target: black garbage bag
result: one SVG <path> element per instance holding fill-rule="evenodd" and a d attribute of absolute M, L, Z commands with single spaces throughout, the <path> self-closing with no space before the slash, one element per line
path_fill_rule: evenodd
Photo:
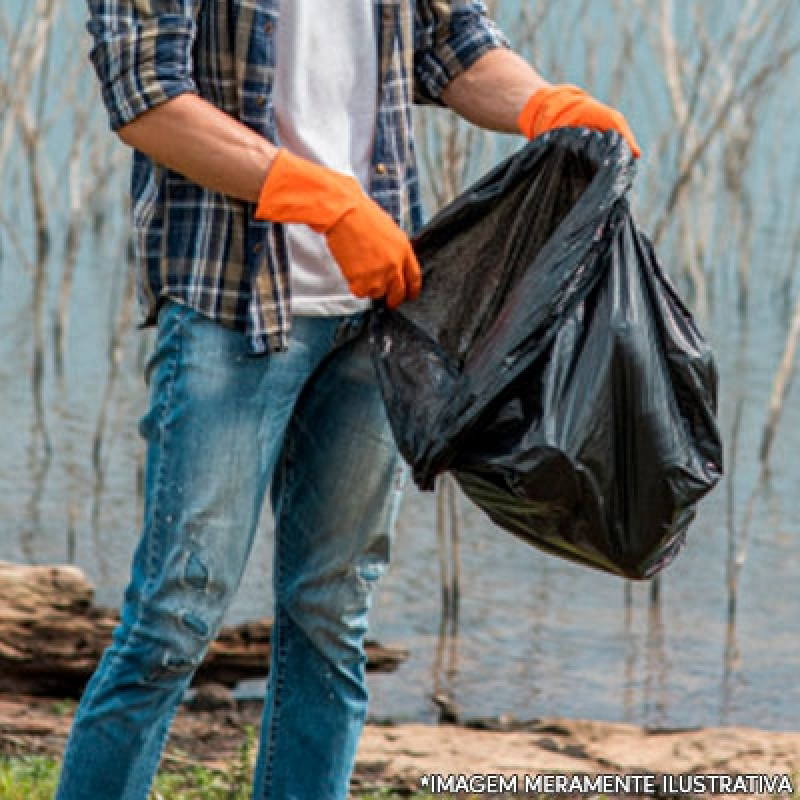
<path fill-rule="evenodd" d="M 712 353 L 662 271 L 649 240 L 636 228 L 626 198 L 635 172 L 631 153 L 621 136 L 565 128 L 536 139 L 484 177 L 441 212 L 413 239 L 425 283 L 419 298 L 395 311 L 378 310 L 371 320 L 371 347 L 393 433 L 419 487 L 430 490 L 437 475 L 449 470 L 466 494 L 498 525 L 545 551 L 632 579 L 649 578 L 669 563 L 682 545 L 699 499 L 713 488 L 722 474 L 722 447 L 715 420 L 717 376 Z"/>

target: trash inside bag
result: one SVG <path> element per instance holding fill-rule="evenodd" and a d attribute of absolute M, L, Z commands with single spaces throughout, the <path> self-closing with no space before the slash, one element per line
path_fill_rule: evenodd
<path fill-rule="evenodd" d="M 717 375 L 712 353 L 663 272 L 647 237 L 636 228 L 626 198 L 634 176 L 633 159 L 621 136 L 564 128 L 538 138 L 489 173 L 436 216 L 413 240 L 425 280 L 420 297 L 394 311 L 376 310 L 371 321 L 371 348 L 393 433 L 419 487 L 432 489 L 436 476 L 449 470 L 464 491 L 496 524 L 547 552 L 631 579 L 650 578 L 670 562 L 682 546 L 699 500 L 715 486 L 722 473 L 722 447 L 715 419 Z"/>

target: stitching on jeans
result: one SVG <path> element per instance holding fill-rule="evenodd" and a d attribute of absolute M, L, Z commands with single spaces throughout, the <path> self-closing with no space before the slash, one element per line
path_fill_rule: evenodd
<path fill-rule="evenodd" d="M 141 602 L 137 602 L 136 615 L 125 638 L 120 644 L 118 651 L 109 657 L 108 669 L 92 690 L 95 695 L 101 693 L 111 681 L 115 671 L 123 656 L 131 650 L 131 642 L 141 629 Z M 163 415 L 163 410 L 172 396 L 174 389 L 177 367 L 183 352 L 183 339 L 180 338 L 178 347 L 172 357 L 171 369 L 167 376 L 168 397 L 160 403 L 159 413 Z M 177 703 L 175 703 L 171 711 L 166 714 L 162 722 L 163 727 L 158 742 L 158 754 L 162 752 L 168 738 L 172 720 L 177 712 Z M 158 466 L 156 489 L 156 494 L 160 490 L 163 480 L 163 456 L 168 433 L 167 425 L 161 424 L 161 462 Z M 152 558 L 150 552 L 152 545 L 153 535 L 148 544 L 148 552 L 145 557 L 149 572 L 152 573 Z M 183 312 L 176 314 L 177 327 L 182 328 L 182 322 L 189 316 L 187 307 Z M 150 573 L 142 591 L 152 585 L 153 577 Z M 156 515 L 154 515 L 154 533 L 156 522 Z"/>
<path fill-rule="evenodd" d="M 153 534 L 159 534 L 162 523 L 159 513 L 162 497 L 164 496 L 166 451 L 168 446 L 171 430 L 166 421 L 165 409 L 170 406 L 175 390 L 178 367 L 184 354 L 186 337 L 188 329 L 187 322 L 193 312 L 190 307 L 176 303 L 174 319 L 175 331 L 178 335 L 176 351 L 172 363 L 172 368 L 167 377 L 166 397 L 162 402 L 160 412 L 163 416 L 159 429 L 161 436 L 159 444 L 160 460 L 158 465 L 154 495 Z M 171 711 L 165 716 L 164 725 L 158 741 L 158 748 L 155 752 L 162 753 L 168 739 L 172 720 L 177 713 L 178 704 L 174 703 Z M 152 549 L 156 535 L 152 535 L 150 539 L 147 556 L 147 564 L 148 572 L 143 594 L 152 587 L 155 577 L 154 573 L 155 557 Z M 137 607 L 137 615 L 131 627 L 131 631 L 126 644 L 141 630 L 141 602 Z M 161 545 L 163 549 L 163 537 L 158 536 L 162 540 Z M 202 656 L 198 662 L 198 666 L 202 661 Z M 168 657 L 165 653 L 164 662 Z"/>
<path fill-rule="evenodd" d="M 160 411 L 162 415 L 159 427 L 160 438 L 159 451 L 160 455 L 153 498 L 153 535 L 149 537 L 147 556 L 147 575 L 142 595 L 147 595 L 155 580 L 158 541 L 163 551 L 163 521 L 160 510 L 165 491 L 166 453 L 170 439 L 171 429 L 167 422 L 168 416 L 164 411 L 170 407 L 174 394 L 179 363 L 184 351 L 184 322 L 190 309 L 183 307 L 176 312 L 175 319 L 176 330 L 179 334 L 177 349 L 168 378 L 165 395 Z M 141 627 L 141 604 L 137 609 L 137 615 L 131 628 L 131 639 Z"/>
<path fill-rule="evenodd" d="M 158 408 L 159 418 L 157 424 L 159 436 L 159 462 L 157 466 L 153 499 L 153 520 L 151 533 L 148 537 L 148 547 L 145 555 L 146 571 L 146 578 L 141 594 L 145 596 L 150 592 L 155 580 L 155 566 L 157 559 L 157 540 L 161 540 L 163 521 L 159 510 L 164 493 L 166 451 L 171 431 L 165 411 L 170 405 L 174 394 L 179 363 L 184 351 L 184 339 L 182 334 L 178 339 L 166 378 L 165 392 Z M 130 642 L 140 633 L 142 626 L 142 601 L 137 601 L 136 615 L 130 627 L 129 633 L 120 647 L 118 658 L 130 650 Z M 176 310 L 175 319 L 176 330 L 181 334 L 185 333 L 183 323 L 190 310 L 184 306 Z"/>
<path fill-rule="evenodd" d="M 287 655 L 288 643 L 286 636 L 288 617 L 282 606 L 282 595 L 284 587 L 285 567 L 285 550 L 283 538 L 286 527 L 283 523 L 288 512 L 285 501 L 281 506 L 280 517 L 275 526 L 276 535 L 275 546 L 278 550 L 275 562 L 278 568 L 275 590 L 275 599 L 276 611 L 273 631 L 277 639 L 272 711 L 267 736 L 264 775 L 262 785 L 263 789 L 262 800 L 268 800 L 272 785 L 274 765 L 276 731 L 280 720 L 280 701 L 283 685 L 283 667 Z M 291 436 L 287 440 L 282 471 L 282 494 L 286 495 L 286 489 L 291 483 L 293 460 Z"/>

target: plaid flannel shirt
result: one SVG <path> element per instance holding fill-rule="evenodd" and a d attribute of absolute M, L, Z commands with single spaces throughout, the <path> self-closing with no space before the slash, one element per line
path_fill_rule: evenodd
<path fill-rule="evenodd" d="M 253 353 L 286 348 L 291 322 L 288 255 L 284 231 L 280 225 L 254 219 L 254 206 L 203 188 L 136 151 L 132 171 L 132 211 L 138 263 L 137 289 L 145 325 L 154 323 L 160 302 L 168 296 L 225 325 L 245 332 Z M 92 59 L 114 131 L 165 100 L 191 91 L 278 144 L 272 98 L 276 33 L 280 0 L 88 0 Z M 480 0 L 375 0 L 375 13 L 379 66 L 379 94 L 369 193 L 406 230 L 415 230 L 422 220 L 410 114 L 413 102 L 441 104 L 441 93 L 450 81 L 488 50 L 507 44 Z"/>

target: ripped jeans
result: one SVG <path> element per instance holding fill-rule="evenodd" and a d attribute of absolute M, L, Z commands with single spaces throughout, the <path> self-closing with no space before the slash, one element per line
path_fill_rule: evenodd
<path fill-rule="evenodd" d="M 255 358 L 247 353 L 244 335 L 226 329 L 182 305 L 166 303 L 159 316 L 157 344 L 149 363 L 150 406 L 139 427 L 147 445 L 143 528 L 116 632 L 81 700 L 67 744 L 57 800 L 146 800 L 177 705 L 217 631 L 242 578 L 268 485 L 276 524 L 273 572 L 275 603 L 271 662 L 253 791 L 254 800 L 344 800 L 367 707 L 364 644 L 372 588 L 386 568 L 403 475 L 374 378 L 359 317 L 295 318 L 290 350 Z"/>

